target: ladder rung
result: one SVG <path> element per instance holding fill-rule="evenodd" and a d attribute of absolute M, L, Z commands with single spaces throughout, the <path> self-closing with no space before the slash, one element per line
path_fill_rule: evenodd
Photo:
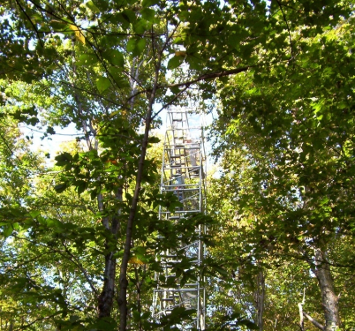
<path fill-rule="evenodd" d="M 169 265 L 177 264 L 181 263 L 181 260 L 177 260 L 175 261 L 160 261 L 163 263 Z"/>
<path fill-rule="evenodd" d="M 177 258 L 177 256 L 175 255 L 161 255 L 162 257 L 169 258 Z"/>

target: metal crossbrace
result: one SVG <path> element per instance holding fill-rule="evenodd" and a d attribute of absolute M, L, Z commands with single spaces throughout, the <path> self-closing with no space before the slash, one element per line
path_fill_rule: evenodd
<path fill-rule="evenodd" d="M 177 222 L 193 213 L 200 213 L 205 211 L 205 157 L 203 131 L 203 127 L 189 127 L 189 120 L 193 116 L 198 116 L 189 109 L 178 107 L 168 109 L 168 120 L 165 136 L 162 166 L 162 170 L 160 192 L 173 192 L 182 204 L 182 207 L 177 207 L 174 213 L 165 208 L 161 207 L 159 211 L 159 220 L 169 222 Z M 195 329 L 205 331 L 206 299 L 204 280 L 200 274 L 198 266 L 200 266 L 205 255 L 205 246 L 200 239 L 190 242 L 180 242 L 179 247 L 163 252 L 157 258 L 161 265 L 163 271 L 154 275 L 157 285 L 154 291 L 152 310 L 153 320 L 157 320 L 164 316 L 169 316 L 174 308 L 181 307 L 192 310 L 193 321 L 183 322 L 175 326 L 182 330 Z M 181 276 L 177 277 L 173 268 L 181 262 L 181 254 L 177 258 L 177 252 L 181 253 L 193 263 L 194 281 L 180 285 Z M 207 230 L 201 224 L 195 230 L 199 237 Z"/>

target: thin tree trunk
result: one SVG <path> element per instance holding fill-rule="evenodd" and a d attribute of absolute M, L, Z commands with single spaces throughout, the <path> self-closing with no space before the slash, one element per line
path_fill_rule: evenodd
<path fill-rule="evenodd" d="M 162 55 L 171 37 L 170 35 L 158 53 L 156 48 L 156 44 L 154 32 L 152 27 L 151 42 L 153 57 L 156 59 L 154 80 L 151 92 L 149 95 L 149 100 L 147 112 L 145 120 L 145 129 L 138 166 L 138 169 L 136 177 L 136 183 L 126 230 L 126 238 L 120 271 L 119 282 L 120 290 L 118 299 L 120 312 L 120 331 L 125 331 L 127 324 L 127 315 L 128 311 L 127 306 L 127 289 L 128 285 L 127 278 L 127 267 L 130 256 L 132 241 L 134 219 L 136 215 L 143 176 L 145 162 L 151 123 L 153 119 L 153 106 L 155 102 L 158 86 L 159 74 L 161 67 Z"/>
<path fill-rule="evenodd" d="M 117 252 L 116 246 L 117 236 L 119 229 L 120 224 L 118 218 L 116 217 L 112 219 L 112 223 L 110 231 L 113 236 L 113 241 L 111 237 L 111 239 L 106 239 L 105 246 L 105 250 L 109 252 L 105 255 L 105 259 L 104 280 L 103 287 L 100 295 L 98 299 L 98 318 L 110 317 L 112 312 L 115 295 L 116 279 L 116 274 L 117 258 L 115 253 Z M 122 201 L 122 189 L 120 187 L 118 195 Z M 103 221 L 103 223 L 108 220 L 106 217 Z"/>
<path fill-rule="evenodd" d="M 119 225 L 119 221 L 117 216 L 112 218 L 110 227 L 110 221 L 109 217 L 105 217 L 101 220 L 103 225 L 113 236 L 113 238 L 107 238 L 105 242 L 105 251 L 108 252 L 105 256 L 105 263 L 103 287 L 100 295 L 98 299 L 98 318 L 110 317 L 113 306 L 115 291 L 115 282 L 117 258 L 115 255 L 116 249 L 116 243 L 111 240 L 117 240 L 117 236 Z M 84 119 L 82 119 L 82 124 L 86 139 L 86 143 L 89 150 L 98 150 L 98 142 L 94 138 L 94 144 L 90 141 L 88 125 Z M 75 99 L 78 109 L 78 115 L 82 118 L 83 109 L 80 97 L 77 92 L 75 94 Z M 103 197 L 101 193 L 97 196 L 98 208 L 102 213 L 104 210 Z M 122 197 L 123 189 L 119 188 L 116 194 L 116 198 L 118 201 L 122 201 Z M 91 127 L 90 129 L 96 138 L 96 131 Z"/>
<path fill-rule="evenodd" d="M 303 310 L 303 306 L 305 303 L 305 290 L 304 288 L 303 298 L 302 302 L 298 303 L 299 313 L 300 320 L 299 324 L 300 328 L 300 331 L 305 331 L 304 326 L 304 319 Z"/>
<path fill-rule="evenodd" d="M 262 270 L 258 272 L 257 279 L 257 290 L 256 294 L 257 314 L 257 323 L 259 330 L 259 331 L 263 331 L 263 314 L 264 310 L 265 292 L 265 276 Z"/>
<path fill-rule="evenodd" d="M 142 144 L 141 154 L 140 156 L 137 175 L 136 180 L 136 184 L 128 221 L 126 231 L 126 238 L 124 250 L 120 271 L 119 283 L 120 289 L 119 297 L 120 313 L 120 331 L 126 331 L 127 315 L 127 299 L 126 297 L 128 284 L 126 276 L 127 271 L 127 267 L 130 255 L 132 241 L 133 227 L 134 219 L 136 214 L 139 197 L 143 175 L 144 166 L 147 148 L 151 122 L 152 116 L 153 105 L 155 98 L 155 89 L 152 94 L 150 102 L 146 119 L 146 123 L 145 132 Z"/>
<path fill-rule="evenodd" d="M 115 286 L 116 266 L 116 259 L 113 250 L 105 256 L 104 284 L 98 302 L 99 318 L 109 317 L 111 313 L 113 305 L 114 293 Z M 107 242 L 105 248 L 107 250 Z"/>
<path fill-rule="evenodd" d="M 326 331 L 332 331 L 339 327 L 340 322 L 339 317 L 338 298 L 335 293 L 334 284 L 331 274 L 330 268 L 326 256 L 325 252 L 318 248 L 315 251 L 315 273 L 319 283 L 322 297 L 322 303 L 324 311 L 325 321 L 326 321 L 324 329 Z"/>
<path fill-rule="evenodd" d="M 115 290 L 116 269 L 117 259 L 115 255 L 116 251 L 116 243 L 119 226 L 119 221 L 117 216 L 112 219 L 111 224 L 110 232 L 112 233 L 114 242 L 112 242 L 112 238 L 106 239 L 105 246 L 105 250 L 109 252 L 105 256 L 104 282 L 102 291 L 99 297 L 98 304 L 98 308 L 99 318 L 110 317 L 113 306 Z M 119 201 L 122 201 L 122 196 L 123 192 L 122 188 L 119 188 L 116 195 L 116 199 Z M 103 221 L 105 227 L 108 227 L 108 220 L 106 217 Z M 102 206 L 99 206 L 101 211 Z"/>

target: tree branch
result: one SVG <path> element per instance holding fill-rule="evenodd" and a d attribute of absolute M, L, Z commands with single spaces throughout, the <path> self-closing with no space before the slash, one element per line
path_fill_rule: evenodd
<path fill-rule="evenodd" d="M 303 298 L 302 302 L 298 303 L 299 310 L 300 324 L 299 322 L 300 330 L 303 331 L 304 331 L 304 319 L 303 310 L 303 306 L 305 303 L 305 287 L 304 289 Z"/>
<path fill-rule="evenodd" d="M 161 112 L 172 104 L 173 104 L 173 102 L 177 100 L 181 95 L 182 94 L 187 90 L 189 86 L 186 86 L 174 96 L 174 98 L 167 103 L 162 106 L 152 117 L 152 120 L 154 120 Z"/>
<path fill-rule="evenodd" d="M 19 2 L 19 1 L 16 0 L 16 2 L 20 9 L 29 21 L 31 24 L 35 32 L 40 43 L 43 48 L 44 46 L 44 44 L 42 40 L 38 30 L 36 26 L 31 19 L 25 10 L 21 5 Z"/>
<path fill-rule="evenodd" d="M 63 311 L 58 311 L 48 316 L 42 317 L 40 317 L 27 324 L 23 325 L 21 325 L 21 329 L 14 329 L 17 330 L 22 330 L 26 329 L 30 327 L 34 324 L 40 321 L 45 321 L 50 319 L 58 315 L 63 314 Z"/>
<path fill-rule="evenodd" d="M 201 75 L 196 78 L 195 79 L 179 83 L 173 84 L 163 85 L 159 85 L 155 88 L 160 89 L 165 88 L 180 87 L 184 87 L 182 86 L 188 87 L 193 84 L 205 80 L 214 79 L 228 76 L 240 73 L 246 71 L 251 68 L 255 66 L 252 65 L 251 66 L 247 66 L 239 68 L 209 73 Z M 128 98 L 128 100 L 140 94 L 148 92 L 151 92 L 151 89 L 146 89 L 138 92 Z"/>
<path fill-rule="evenodd" d="M 167 85 L 166 87 L 174 87 L 189 86 L 195 83 L 199 82 L 203 80 L 207 80 L 212 79 L 219 78 L 236 74 L 246 71 L 253 66 L 247 66 L 243 67 L 234 69 L 221 71 L 219 72 L 215 72 L 204 74 L 192 80 L 185 82 Z M 161 88 L 161 86 L 158 87 Z"/>
<path fill-rule="evenodd" d="M 282 7 L 281 1 L 277 0 L 276 1 L 282 13 L 284 21 L 286 24 L 289 36 L 290 45 L 291 53 L 291 59 L 293 56 L 293 52 L 294 54 L 293 48 L 293 44 L 292 40 L 291 31 L 286 15 Z"/>
<path fill-rule="evenodd" d="M 311 316 L 304 312 L 303 311 L 303 315 L 316 327 L 321 330 L 324 330 L 324 326 L 320 324 L 317 320 L 313 319 Z"/>

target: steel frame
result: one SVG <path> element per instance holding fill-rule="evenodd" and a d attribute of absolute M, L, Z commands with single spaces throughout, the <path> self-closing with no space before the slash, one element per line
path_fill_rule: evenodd
<path fill-rule="evenodd" d="M 169 222 L 177 222 L 192 213 L 204 213 L 206 204 L 205 195 L 205 156 L 203 127 L 199 126 L 190 127 L 188 121 L 199 115 L 194 114 L 190 109 L 174 107 L 167 111 L 168 118 L 164 144 L 160 192 L 173 192 L 182 204 L 182 207 L 176 208 L 174 213 L 165 208 L 161 207 L 159 211 L 159 220 Z M 198 270 L 205 255 L 205 247 L 200 239 L 196 241 L 181 243 L 180 247 L 163 252 L 158 258 L 164 271 L 155 275 L 157 286 L 154 292 L 152 311 L 153 319 L 157 320 L 163 316 L 168 316 L 174 308 L 181 307 L 193 310 L 193 322 L 182 322 L 177 326 L 182 330 L 196 329 L 205 331 L 206 297 L 204 282 Z M 179 250 L 196 266 L 196 281 L 182 285 L 180 285 L 181 276 L 177 277 L 173 270 L 174 265 L 181 262 L 176 255 Z M 201 224 L 195 230 L 199 237 L 207 230 Z"/>

